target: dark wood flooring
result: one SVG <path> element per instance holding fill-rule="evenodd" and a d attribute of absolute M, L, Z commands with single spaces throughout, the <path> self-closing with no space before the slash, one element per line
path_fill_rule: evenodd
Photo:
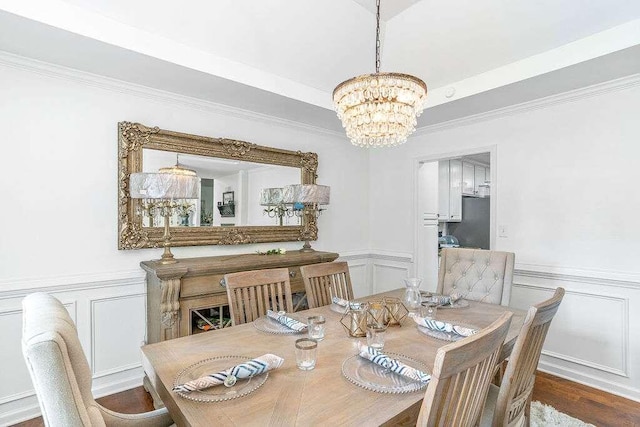
<path fill-rule="evenodd" d="M 640 403 L 620 397 L 548 374 L 538 372 L 533 395 L 533 399 L 552 406 L 560 411 L 589 423 L 602 427 L 640 426 Z M 108 408 L 123 413 L 135 413 L 153 410 L 153 403 L 149 394 L 141 386 L 123 392 L 97 399 L 99 403 Z M 22 427 L 40 427 L 44 425 L 41 418 L 36 418 L 16 425 Z"/>
<path fill-rule="evenodd" d="M 533 395 L 533 399 L 552 406 L 558 410 L 569 415 L 600 427 L 618 426 L 640 426 L 640 403 L 604 392 L 599 390 L 545 373 L 537 372 Z"/>

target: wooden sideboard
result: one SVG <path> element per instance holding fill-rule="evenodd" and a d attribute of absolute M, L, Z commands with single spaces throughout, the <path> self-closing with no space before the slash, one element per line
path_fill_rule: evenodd
<path fill-rule="evenodd" d="M 140 263 L 147 275 L 147 343 L 153 343 L 188 335 L 194 332 L 194 311 L 210 309 L 223 310 L 227 305 L 226 289 L 223 285 L 223 278 L 225 274 L 234 272 L 285 267 L 289 269 L 292 293 L 304 293 L 304 286 L 299 267 L 305 265 L 333 261 L 340 255 L 336 253 L 315 251 L 311 252 L 290 251 L 285 254 L 275 255 L 246 254 L 180 259 L 174 264 L 162 264 L 156 261 L 145 261 Z"/>

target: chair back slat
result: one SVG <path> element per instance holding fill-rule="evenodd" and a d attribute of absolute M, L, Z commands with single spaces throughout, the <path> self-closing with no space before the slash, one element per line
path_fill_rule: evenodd
<path fill-rule="evenodd" d="M 535 376 L 543 345 L 551 323 L 565 294 L 565 289 L 557 288 L 552 298 L 531 307 L 528 312 L 510 357 L 499 391 L 492 423 L 493 426 L 500 426 L 517 424 L 524 416 L 528 423 L 528 415 Z"/>
<path fill-rule="evenodd" d="M 474 426 L 479 421 L 498 358 L 511 321 L 512 314 L 508 311 L 488 327 L 472 336 L 440 348 L 437 353 L 431 379 L 426 391 L 418 420 L 418 426 Z"/>
<path fill-rule="evenodd" d="M 236 325 L 251 322 L 260 317 L 266 315 L 267 310 L 293 312 L 293 307 L 288 268 L 277 269 L 261 270 L 233 273 L 225 275 L 226 286 L 232 324 Z"/>
<path fill-rule="evenodd" d="M 354 296 L 347 262 L 331 262 L 303 266 L 300 268 L 305 286 L 309 308 L 314 308 L 331 304 L 332 300 L 332 296 L 337 296 L 343 299 L 352 300 Z"/>

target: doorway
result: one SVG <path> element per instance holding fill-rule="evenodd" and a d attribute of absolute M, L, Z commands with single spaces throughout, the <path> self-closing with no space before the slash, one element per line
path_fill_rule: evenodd
<path fill-rule="evenodd" d="M 489 249 L 494 248 L 496 200 L 496 146 L 416 159 L 415 163 L 416 177 L 415 205 L 417 209 L 415 227 L 415 275 L 423 279 L 425 290 L 436 291 L 439 262 L 439 252 L 442 247 L 463 247 L 481 249 Z"/>

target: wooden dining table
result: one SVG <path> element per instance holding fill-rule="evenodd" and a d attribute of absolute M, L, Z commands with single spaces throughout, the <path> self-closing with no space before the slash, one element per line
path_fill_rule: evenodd
<path fill-rule="evenodd" d="M 322 315 L 326 318 L 325 338 L 318 343 L 316 365 L 314 370 L 304 371 L 297 369 L 295 357 L 295 341 L 305 334 L 270 334 L 259 330 L 251 323 L 142 346 L 143 366 L 146 374 L 178 426 L 252 426 L 275 425 L 289 426 L 336 425 L 414 425 L 426 389 L 404 394 L 390 394 L 374 392 L 358 386 L 347 380 L 342 373 L 342 363 L 357 352 L 358 342 L 365 343 L 366 339 L 349 337 L 345 328 L 340 322 L 342 315 L 326 306 L 294 313 L 293 317 L 301 319 L 314 315 Z M 200 402 L 189 400 L 172 391 L 176 378 L 186 368 L 202 360 L 220 356 L 238 355 L 254 358 L 270 352 L 284 358 L 283 366 L 270 372 L 263 385 L 251 393 L 236 399 L 218 402 Z M 464 308 L 438 309 L 436 319 L 484 328 L 506 311 L 514 313 L 501 358 L 508 357 L 523 323 L 526 311 L 498 305 L 469 301 L 469 306 Z M 423 363 L 431 369 L 438 349 L 450 342 L 430 337 L 419 331 L 412 319 L 406 317 L 400 325 L 387 328 L 384 351 L 408 356 Z M 385 293 L 362 298 L 363 302 L 384 296 L 401 297 L 405 290 L 399 289 Z"/>

